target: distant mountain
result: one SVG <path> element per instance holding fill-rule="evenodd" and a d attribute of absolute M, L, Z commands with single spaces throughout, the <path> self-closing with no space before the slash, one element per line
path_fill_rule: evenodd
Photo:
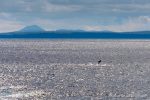
<path fill-rule="evenodd" d="M 40 27 L 36 25 L 31 25 L 33 26 L 27 26 L 20 30 L 18 31 L 21 32 L 44 32 L 45 30 Z"/>
<path fill-rule="evenodd" d="M 76 30 L 63 30 L 65 29 L 61 30 L 51 31 L 46 31 L 38 26 L 34 25 L 32 26 L 28 26 L 24 28 L 19 31 L 13 32 L 4 33 L 0 33 L 0 38 L 8 38 L 6 39 L 13 38 L 24 38 L 29 39 L 27 38 L 32 39 L 37 38 L 41 39 L 42 38 L 46 39 L 44 38 L 51 39 L 150 39 L 150 31 L 145 31 L 129 32 L 119 32 L 103 31 L 92 31 Z"/>

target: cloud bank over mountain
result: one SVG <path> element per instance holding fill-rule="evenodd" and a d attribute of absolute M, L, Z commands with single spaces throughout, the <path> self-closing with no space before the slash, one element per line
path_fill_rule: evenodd
<path fill-rule="evenodd" d="M 0 32 L 4 32 L 17 30 L 24 27 L 24 26 L 31 25 L 39 25 L 48 30 L 67 29 L 77 29 L 96 30 L 100 30 L 121 31 L 133 31 L 146 30 L 150 30 L 150 12 L 149 14 L 150 8 L 150 1 L 148 0 L 94 0 L 31 0 L 1 0 L 0 3 Z"/>

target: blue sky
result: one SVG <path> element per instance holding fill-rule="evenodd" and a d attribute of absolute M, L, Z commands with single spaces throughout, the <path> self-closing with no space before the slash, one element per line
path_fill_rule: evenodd
<path fill-rule="evenodd" d="M 28 25 L 35 25 L 35 24 L 40 26 L 47 30 L 68 29 L 81 29 L 90 31 L 92 30 L 101 31 L 105 30 L 114 31 L 135 31 L 150 30 L 150 0 L 0 0 L 0 32 L 5 32 L 18 30 Z"/>

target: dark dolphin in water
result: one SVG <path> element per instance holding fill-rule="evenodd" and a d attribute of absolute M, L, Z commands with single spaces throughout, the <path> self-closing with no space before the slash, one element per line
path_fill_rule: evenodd
<path fill-rule="evenodd" d="M 101 60 L 99 60 L 98 63 L 99 65 L 101 62 Z"/>

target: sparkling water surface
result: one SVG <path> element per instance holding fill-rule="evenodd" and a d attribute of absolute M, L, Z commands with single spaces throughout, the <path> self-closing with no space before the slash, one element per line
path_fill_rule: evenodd
<path fill-rule="evenodd" d="M 0 100 L 150 100 L 150 40 L 0 40 Z M 103 60 L 99 65 L 98 60 Z"/>

